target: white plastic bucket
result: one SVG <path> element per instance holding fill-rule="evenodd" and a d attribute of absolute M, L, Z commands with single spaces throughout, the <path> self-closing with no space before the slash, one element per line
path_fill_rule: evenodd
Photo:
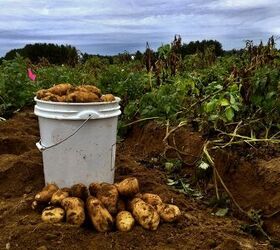
<path fill-rule="evenodd" d="M 117 124 L 118 117 L 121 113 L 119 103 L 121 98 L 117 98 L 112 102 L 78 103 L 64 103 L 44 101 L 35 98 L 36 104 L 33 112 L 38 116 L 39 122 L 41 140 L 36 145 L 43 155 L 43 160 L 45 183 L 55 183 L 60 187 L 69 187 L 77 183 L 81 183 L 88 185 L 93 182 L 102 182 L 113 183 L 114 179 L 115 154 L 116 146 Z"/>

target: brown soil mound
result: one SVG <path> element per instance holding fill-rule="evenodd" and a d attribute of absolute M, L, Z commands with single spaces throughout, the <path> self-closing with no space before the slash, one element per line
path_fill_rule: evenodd
<path fill-rule="evenodd" d="M 50 225 L 41 222 L 40 214 L 31 210 L 30 205 L 34 196 L 44 185 L 41 153 L 36 150 L 35 143 L 39 138 L 38 126 L 36 117 L 27 111 L 18 114 L 8 122 L 0 122 L 0 140 L 7 143 L 0 143 L 0 249 L 161 249 L 271 249 L 267 242 L 261 242 L 251 236 L 241 232 L 240 227 L 241 221 L 232 217 L 218 217 L 211 215 L 211 210 L 201 203 L 191 198 L 176 192 L 166 185 L 166 174 L 158 169 L 144 167 L 143 162 L 152 157 L 158 157 L 163 151 L 162 139 L 165 134 L 165 129 L 152 123 L 144 127 L 135 127 L 131 133 L 128 139 L 118 145 L 116 161 L 116 177 L 117 181 L 129 176 L 136 176 L 139 180 L 142 191 L 156 193 L 160 195 L 165 202 L 174 203 L 180 207 L 184 215 L 177 223 L 161 224 L 156 232 L 148 231 L 139 226 L 135 226 L 131 232 L 120 232 L 98 233 L 89 225 L 79 228 L 65 224 Z M 177 147 L 187 153 L 188 161 L 195 160 L 199 154 L 203 140 L 198 134 L 189 132 L 185 130 L 180 130 L 179 138 L 175 138 Z M 253 179 L 251 183 L 244 177 L 230 187 L 235 190 L 235 185 L 241 185 L 241 181 L 245 182 L 244 186 L 255 184 Z M 259 198 L 266 199 L 264 195 L 259 194 Z M 270 181 L 272 186 L 274 181 L 271 176 Z M 261 177 L 263 171 L 259 170 L 259 174 Z M 235 178 L 242 178 L 240 174 Z M 250 187 L 255 190 L 255 185 Z"/>

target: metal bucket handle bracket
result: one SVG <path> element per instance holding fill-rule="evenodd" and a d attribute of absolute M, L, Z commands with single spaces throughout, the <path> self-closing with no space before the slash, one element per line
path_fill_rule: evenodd
<path fill-rule="evenodd" d="M 58 145 L 59 145 L 67 140 L 76 134 L 91 118 L 95 118 L 96 119 L 101 117 L 99 113 L 98 112 L 94 112 L 90 111 L 91 112 L 85 111 L 84 111 L 79 114 L 80 119 L 81 118 L 87 116 L 87 119 L 71 134 L 65 138 L 58 142 L 50 146 L 44 146 L 41 141 L 41 138 L 36 144 L 37 147 L 40 152 L 42 152 L 46 150 L 54 147 Z"/>

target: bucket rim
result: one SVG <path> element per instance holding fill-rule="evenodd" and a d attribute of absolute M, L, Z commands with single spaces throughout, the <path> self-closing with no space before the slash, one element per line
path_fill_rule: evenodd
<path fill-rule="evenodd" d="M 115 100 L 111 102 L 91 102 L 79 103 L 57 102 L 47 101 L 41 100 L 36 97 L 34 97 L 34 101 L 36 101 L 36 103 L 42 103 L 55 105 L 59 105 L 76 106 L 83 106 L 100 105 L 106 105 L 118 103 L 121 101 L 121 98 L 115 96 Z"/>

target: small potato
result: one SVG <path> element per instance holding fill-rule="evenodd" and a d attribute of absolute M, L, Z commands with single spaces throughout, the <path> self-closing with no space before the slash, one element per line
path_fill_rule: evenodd
<path fill-rule="evenodd" d="M 116 225 L 118 230 L 121 231 L 126 232 L 131 230 L 135 223 L 135 220 L 130 212 L 126 211 L 122 211 L 118 213 L 116 217 Z"/>
<path fill-rule="evenodd" d="M 87 206 L 88 214 L 95 229 L 99 232 L 106 232 L 111 230 L 113 226 L 113 219 L 110 213 L 109 212 L 97 198 L 90 196 L 87 200 Z"/>
<path fill-rule="evenodd" d="M 139 184 L 137 178 L 133 177 L 129 177 L 131 178 L 127 178 L 120 182 L 115 184 L 115 185 L 117 188 L 120 195 L 128 197 L 132 197 L 139 192 Z"/>
<path fill-rule="evenodd" d="M 62 96 L 62 95 L 66 95 L 73 87 L 71 84 L 67 83 L 61 83 L 63 84 L 59 84 L 52 87 L 48 89 L 48 91 L 55 95 Z"/>
<path fill-rule="evenodd" d="M 181 212 L 179 208 L 175 205 L 170 204 L 166 204 L 162 203 L 163 204 L 158 204 L 156 207 L 157 211 L 159 214 L 162 220 L 166 222 L 173 222 L 177 220 L 181 215 Z"/>
<path fill-rule="evenodd" d="M 46 203 L 50 201 L 51 199 L 53 194 L 59 189 L 57 185 L 55 184 L 47 184 L 42 190 L 42 191 L 37 194 L 36 193 L 35 200 L 38 202 L 42 202 Z"/>
<path fill-rule="evenodd" d="M 144 193 L 142 196 L 142 200 L 151 205 L 155 207 L 155 206 L 163 203 L 161 198 L 158 195 L 149 193 Z"/>
<path fill-rule="evenodd" d="M 89 186 L 89 191 L 91 195 L 96 197 L 98 190 L 102 189 L 101 188 L 101 184 L 99 183 L 91 183 Z"/>
<path fill-rule="evenodd" d="M 111 94 L 104 94 L 106 95 L 102 95 L 100 99 L 102 102 L 111 102 L 115 100 L 115 97 Z"/>
<path fill-rule="evenodd" d="M 68 196 L 69 198 L 69 192 L 64 191 L 61 189 L 58 190 L 53 194 L 50 202 L 52 203 L 50 204 L 56 205 L 60 205 L 63 199 L 67 198 Z"/>
<path fill-rule="evenodd" d="M 80 103 L 91 102 L 99 102 L 100 100 L 98 96 L 94 93 L 90 92 L 78 91 L 74 91 L 74 92 L 66 96 L 66 97 L 65 101 L 68 102 Z"/>
<path fill-rule="evenodd" d="M 148 204 L 141 199 L 139 198 L 134 198 L 131 202 L 132 213 L 137 222 L 144 228 L 150 230 L 156 230 L 160 222 L 160 216 L 152 205 Z"/>
<path fill-rule="evenodd" d="M 42 213 L 42 215 L 41 217 L 44 222 L 51 223 L 58 223 L 63 221 L 65 215 L 65 211 L 61 208 L 55 207 L 50 206 L 50 207 L 45 208 Z"/>
<path fill-rule="evenodd" d="M 70 224 L 81 226 L 84 222 L 85 220 L 85 216 L 84 203 L 80 198 L 74 197 L 68 197 L 64 199 L 63 199 L 61 203 L 61 206 L 65 209 L 66 213 L 66 222 Z"/>
<path fill-rule="evenodd" d="M 87 188 L 84 184 L 81 183 L 73 185 L 70 189 L 70 196 L 72 197 L 76 197 L 82 199 L 83 201 L 87 201 L 86 200 L 88 196 L 88 192 Z"/>

